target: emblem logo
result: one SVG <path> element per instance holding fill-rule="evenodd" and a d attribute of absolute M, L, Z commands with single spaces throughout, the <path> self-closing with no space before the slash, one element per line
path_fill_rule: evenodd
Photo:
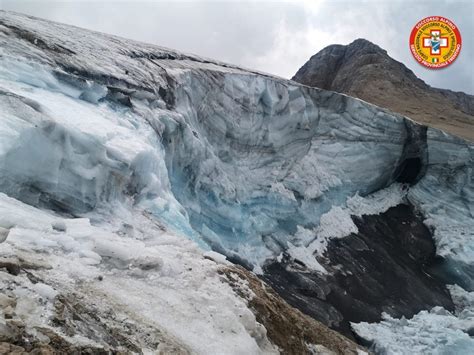
<path fill-rule="evenodd" d="M 445 67 L 453 63 L 460 53 L 462 44 L 461 36 L 458 28 L 453 22 L 446 18 L 438 16 L 432 16 L 421 20 L 413 27 L 410 37 L 410 50 L 416 60 L 421 64 L 432 69 L 437 69 Z"/>

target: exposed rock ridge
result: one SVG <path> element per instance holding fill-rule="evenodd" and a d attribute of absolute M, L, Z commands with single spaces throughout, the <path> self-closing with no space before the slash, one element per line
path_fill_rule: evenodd
<path fill-rule="evenodd" d="M 330 45 L 311 57 L 296 73 L 292 80 L 311 86 L 347 94 L 389 109 L 425 124 L 445 130 L 471 140 L 474 140 L 474 131 L 471 127 L 474 123 L 474 96 L 461 92 L 456 92 L 445 89 L 433 88 L 420 79 L 409 69 L 403 64 L 393 59 L 380 47 L 364 39 L 358 39 L 348 45 Z"/>

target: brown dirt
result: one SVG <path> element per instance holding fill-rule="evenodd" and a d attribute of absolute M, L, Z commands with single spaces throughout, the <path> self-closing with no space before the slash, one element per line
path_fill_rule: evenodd
<path fill-rule="evenodd" d="M 319 345 L 337 354 L 357 354 L 357 349 L 368 351 L 347 338 L 297 310 L 284 301 L 273 289 L 253 274 L 240 266 L 225 267 L 222 271 L 227 281 L 240 296 L 246 297 L 250 308 L 254 313 L 258 322 L 266 328 L 268 338 L 279 347 L 282 354 L 293 354 L 298 355 L 311 353 L 307 344 Z M 250 298 L 241 285 L 242 279 L 256 296 Z"/>

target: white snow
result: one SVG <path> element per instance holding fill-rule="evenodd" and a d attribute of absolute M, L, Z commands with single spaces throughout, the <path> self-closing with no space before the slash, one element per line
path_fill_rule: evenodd
<path fill-rule="evenodd" d="M 436 307 L 430 311 L 422 311 L 410 319 L 394 319 L 387 315 L 382 322 L 373 324 L 361 323 L 352 325 L 357 334 L 365 339 L 374 343 L 374 350 L 381 353 L 396 354 L 429 353 L 433 354 L 470 353 L 474 347 L 474 340 L 468 334 L 474 326 L 474 292 L 467 292 L 458 286 L 451 286 L 450 291 L 456 306 L 456 314 L 452 314 L 440 307 Z M 408 198 L 428 217 L 424 222 L 434 229 L 438 254 L 466 264 L 472 264 L 473 247 L 472 232 L 472 217 L 464 216 L 470 213 L 464 204 L 470 195 L 468 184 L 462 184 L 465 196 L 460 198 L 455 186 L 443 183 L 444 177 L 428 172 L 426 177 L 409 192 Z M 459 281 L 463 281 L 470 286 L 469 278 L 463 278 L 462 271 Z M 350 202 L 354 209 L 358 204 L 358 200 Z M 465 171 L 459 169 L 457 174 L 465 176 Z M 457 163 L 450 158 L 450 164 Z"/>
<path fill-rule="evenodd" d="M 375 192 L 367 196 L 363 197 L 358 194 L 348 198 L 346 203 L 347 207 L 350 211 L 351 215 L 359 216 L 366 215 L 374 215 L 382 213 L 386 211 L 390 208 L 401 204 L 405 201 L 408 191 L 408 187 L 398 183 L 392 183 L 389 187 Z"/>
<path fill-rule="evenodd" d="M 357 233 L 358 229 L 353 222 L 348 211 L 338 206 L 334 206 L 328 213 L 322 215 L 320 221 L 320 225 L 318 226 L 316 231 L 319 236 L 324 239 L 335 238 L 341 238 L 349 235 L 352 233 Z"/>
<path fill-rule="evenodd" d="M 2 221 L 16 224 L 0 252 L 0 256 L 14 258 L 20 256 L 25 260 L 34 260 L 41 254 L 42 262 L 52 268 L 43 272 L 37 269 L 35 273 L 45 281 L 32 284 L 25 279 L 15 292 L 20 296 L 19 313 L 24 314 L 31 327 L 39 325 L 47 326 L 48 316 L 34 295 L 50 300 L 54 299 L 58 293 L 72 292 L 87 295 L 87 302 L 100 307 L 113 304 L 117 310 L 169 334 L 197 354 L 221 353 L 230 354 L 250 354 L 273 353 L 277 352 L 266 338 L 266 331 L 248 308 L 245 300 L 236 295 L 227 283 L 222 281 L 218 273 L 219 264 L 225 263 L 225 257 L 217 253 L 203 253 L 194 243 L 183 237 L 158 229 L 154 221 L 141 214 L 130 213 L 117 216 L 106 216 L 109 222 L 93 226 L 88 218 L 62 218 L 50 212 L 42 211 L 0 193 L 0 213 Z M 67 227 L 65 231 L 57 231 L 51 226 L 59 223 Z M 125 223 L 128 230 L 134 229 L 133 236 L 125 235 L 122 228 Z M 204 256 L 211 256 L 216 262 Z"/>
<path fill-rule="evenodd" d="M 50 286 L 43 283 L 38 282 L 32 286 L 32 289 L 40 295 L 40 296 L 45 298 L 49 300 L 53 300 L 57 295 L 58 293 Z"/>
<path fill-rule="evenodd" d="M 284 184 L 280 182 L 276 182 L 271 184 L 270 191 L 281 194 L 281 195 L 286 197 L 291 200 L 296 201 L 296 199 L 293 192 L 284 186 Z"/>
<path fill-rule="evenodd" d="M 307 247 L 303 246 L 296 246 L 289 242 L 288 243 L 288 247 L 286 251 L 288 255 L 292 258 L 301 262 L 310 270 L 316 271 L 322 273 L 326 273 L 326 269 L 318 262 L 315 255 L 316 249 L 311 245 Z"/>
<path fill-rule="evenodd" d="M 352 323 L 352 327 L 358 335 L 368 341 L 373 342 L 372 349 L 377 353 L 390 355 L 395 354 L 469 354 L 474 348 L 474 339 L 469 335 L 474 326 L 474 292 L 469 293 L 454 285 L 451 290 L 456 306 L 456 313 L 452 314 L 441 307 L 435 307 L 429 311 L 421 311 L 410 319 L 395 319 L 384 313 L 383 320 L 379 323 Z"/>
<path fill-rule="evenodd" d="M 325 269 L 316 259 L 323 257 L 330 239 L 335 238 L 342 238 L 358 232 L 357 227 L 352 220 L 351 215 L 358 216 L 379 214 L 384 212 L 393 207 L 403 203 L 408 190 L 401 184 L 395 183 L 386 188 L 375 192 L 363 198 L 358 194 L 348 198 L 344 206 L 334 206 L 326 213 L 321 216 L 319 226 L 311 230 L 306 229 L 300 226 L 297 227 L 297 233 L 293 236 L 295 245 L 289 242 L 287 252 L 290 257 L 304 263 L 309 270 L 326 273 Z"/>

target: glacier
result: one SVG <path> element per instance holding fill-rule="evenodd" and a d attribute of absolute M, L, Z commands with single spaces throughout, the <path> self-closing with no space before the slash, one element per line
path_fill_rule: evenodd
<path fill-rule="evenodd" d="M 108 35 L 88 31 L 16 14 L 0 12 L 0 188 L 2 205 L 21 204 L 36 209 L 28 218 L 44 212 L 67 221 L 54 227 L 49 223 L 41 239 L 22 232 L 24 220 L 7 213 L 0 217 L 0 227 L 11 230 L 7 242 L 19 248 L 39 245 L 42 251 L 58 249 L 75 255 L 87 267 L 111 261 L 115 267 L 135 264 L 127 248 L 139 238 L 129 231 L 138 229 L 143 215 L 171 233 L 189 239 L 205 251 L 213 251 L 225 255 L 227 259 L 262 274 L 265 263 L 286 254 L 318 273 L 326 272 L 314 255 L 323 256 L 327 239 L 344 237 L 356 231 L 350 216 L 377 214 L 403 202 L 411 203 L 423 216 L 435 239 L 438 255 L 443 258 L 442 278 L 474 292 L 474 223 L 473 144 L 354 98 L 298 84 L 284 79 L 196 56 Z M 95 241 L 74 234 L 62 240 L 50 228 L 70 230 L 69 220 L 85 224 L 85 229 L 103 228 L 109 232 L 98 232 Z M 141 255 L 156 240 L 136 247 Z M 110 236 L 111 230 L 122 233 L 123 241 Z M 248 354 L 257 351 L 258 345 L 249 342 Z M 245 327 L 258 327 L 249 320 Z M 270 348 L 263 339 L 261 348 Z"/>

